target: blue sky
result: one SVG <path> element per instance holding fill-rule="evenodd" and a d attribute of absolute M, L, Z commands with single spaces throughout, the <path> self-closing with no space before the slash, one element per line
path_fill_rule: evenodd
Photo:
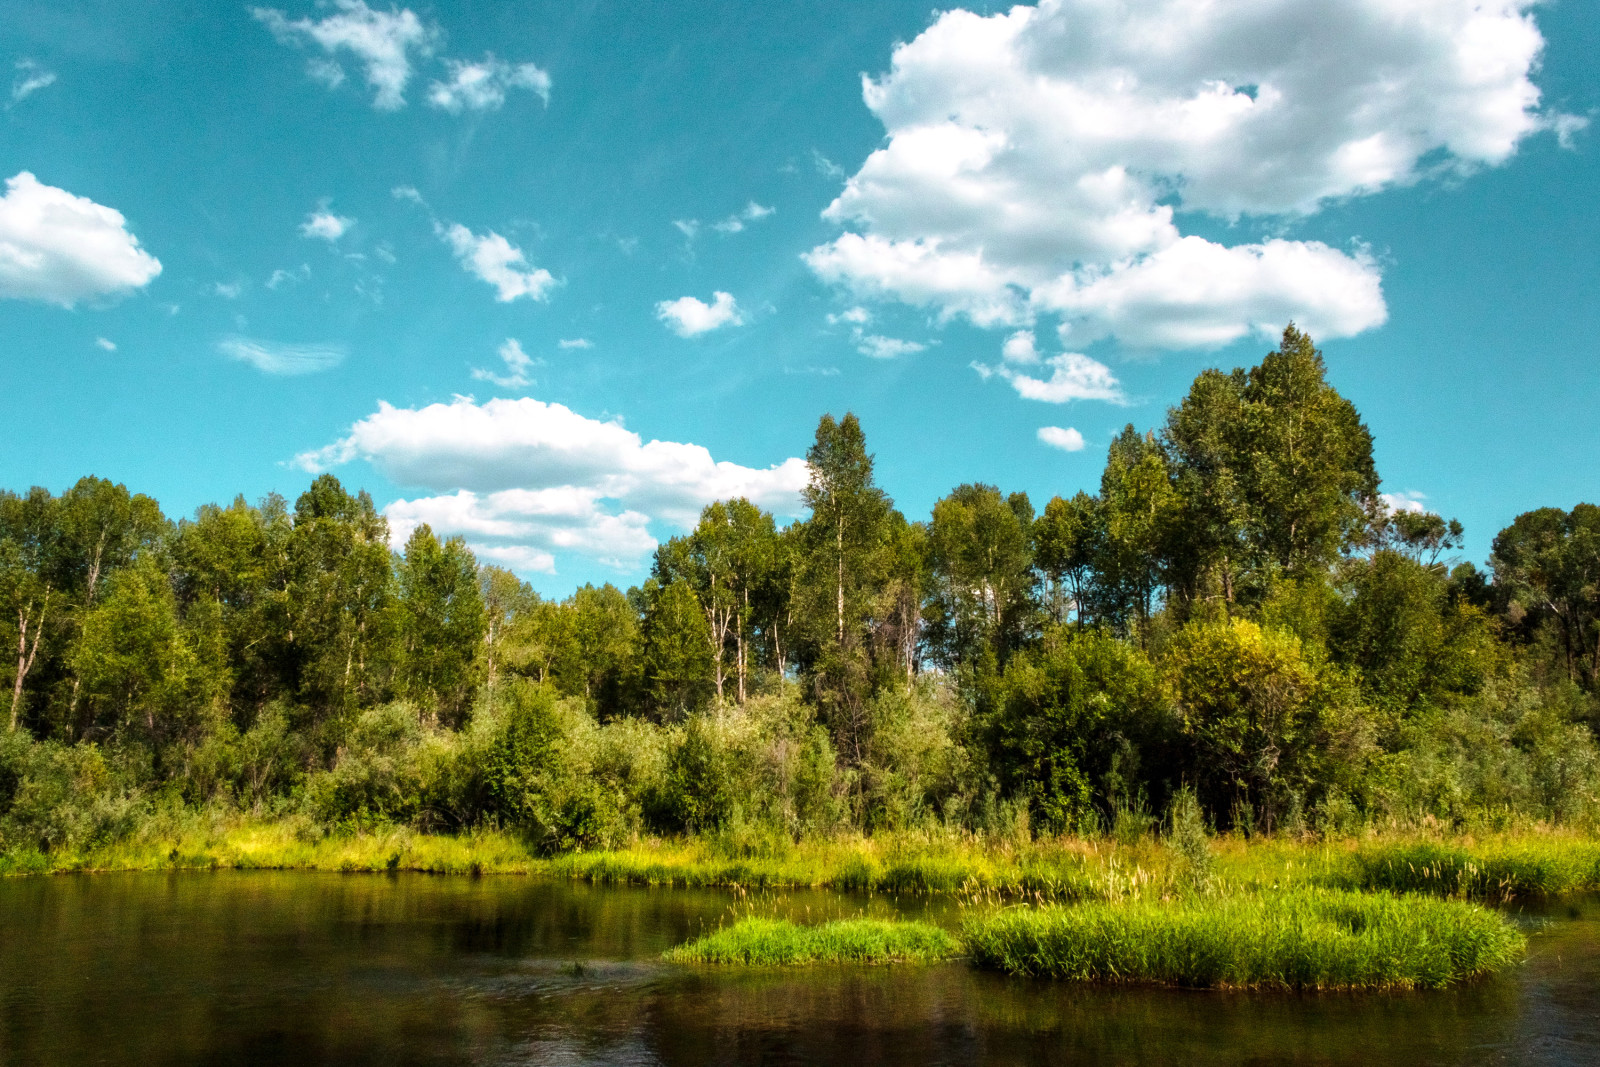
<path fill-rule="evenodd" d="M 0 120 L 0 486 L 62 488 L 91 471 L 156 496 L 172 516 L 233 495 L 297 494 L 319 469 L 371 490 L 397 530 L 428 520 L 556 594 L 586 580 L 638 581 L 655 540 L 673 534 L 710 498 L 737 492 L 792 513 L 805 449 L 822 412 L 856 411 L 878 456 L 880 480 L 912 519 L 959 482 L 984 480 L 1046 499 L 1097 485 L 1108 438 L 1126 422 L 1154 427 L 1200 368 L 1256 362 L 1288 316 L 1309 327 L 1375 435 L 1385 490 L 1464 521 L 1472 560 L 1518 511 L 1597 497 L 1600 179 L 1590 115 L 1600 104 L 1600 10 L 1578 3 L 1240 0 L 1223 8 L 1186 0 L 932 11 L 924 4 L 444 4 L 278 3 L 0 3 L 0 58 L 11 78 Z"/>

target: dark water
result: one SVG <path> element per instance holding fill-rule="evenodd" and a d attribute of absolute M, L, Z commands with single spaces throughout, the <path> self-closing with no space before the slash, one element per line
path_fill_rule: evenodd
<path fill-rule="evenodd" d="M 1422 1067 L 1431 1064 L 1600 1064 L 1600 900 L 1545 909 L 1526 965 L 1510 976 L 1453 992 L 1391 996 L 1302 996 L 1097 989 L 1010 980 L 956 966 L 733 972 L 676 969 L 656 962 L 659 952 L 723 918 L 740 901 L 725 892 L 601 889 L 513 878 L 217 873 L 83 876 L 0 880 L 0 1062 L 7 1065 L 166 1064 L 669 1064 L 1296 1064 Z M 926 904 L 796 893 L 778 905 L 814 918 L 861 911 L 924 913 Z"/>

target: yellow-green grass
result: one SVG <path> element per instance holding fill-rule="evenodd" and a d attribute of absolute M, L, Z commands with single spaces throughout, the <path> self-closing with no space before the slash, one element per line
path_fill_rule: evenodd
<path fill-rule="evenodd" d="M 1376 842 L 1359 847 L 1353 854 L 1346 882 L 1356 888 L 1397 892 L 1424 892 L 1432 895 L 1501 901 L 1600 890 L 1600 842 L 1565 838 L 1527 836 L 1471 845 L 1450 841 Z"/>
<path fill-rule="evenodd" d="M 825 963 L 875 964 L 936 961 L 951 958 L 960 952 L 960 942 L 950 932 L 928 923 L 855 918 L 808 926 L 781 919 L 751 916 L 666 952 L 663 957 L 670 962 L 754 966 L 786 966 Z"/>
<path fill-rule="evenodd" d="M 1283 891 L 1190 899 L 1008 909 L 969 920 L 963 931 L 965 949 L 976 965 L 1017 975 L 1097 982 L 1203 987 L 1337 990 L 1439 988 L 1507 968 L 1520 960 L 1526 941 L 1505 917 L 1474 904 L 1423 897 L 1303 888 Z"/>

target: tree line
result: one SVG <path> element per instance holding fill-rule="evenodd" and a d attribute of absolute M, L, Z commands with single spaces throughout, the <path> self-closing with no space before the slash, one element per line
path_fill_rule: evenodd
<path fill-rule="evenodd" d="M 322 819 L 400 817 L 458 826 L 488 820 L 540 828 L 557 848 L 603 840 L 624 829 L 706 829 L 767 803 L 748 791 L 785 792 L 787 817 L 868 827 L 911 819 L 1026 821 L 1035 831 L 1072 831 L 1159 808 L 1179 788 L 1191 788 L 1215 825 L 1261 830 L 1358 813 L 1523 809 L 1554 819 L 1593 804 L 1600 661 L 1600 508 L 1544 508 L 1521 515 L 1495 538 L 1487 570 L 1453 560 L 1464 533 L 1456 521 L 1384 505 L 1368 427 L 1331 384 L 1313 341 L 1291 325 L 1259 366 L 1202 372 L 1156 431 L 1125 430 L 1111 442 L 1098 492 L 1053 497 L 1038 510 L 1026 494 L 979 483 L 959 485 L 921 522 L 908 521 L 880 486 L 859 420 L 823 416 L 808 454 L 807 516 L 786 526 L 743 498 L 708 505 L 693 531 L 659 545 L 648 579 L 632 589 L 587 585 L 561 600 L 543 598 L 507 570 L 478 564 L 464 542 L 417 526 L 399 552 L 371 498 L 323 474 L 297 499 L 208 505 L 173 523 L 151 498 L 90 476 L 60 494 L 0 492 L 0 638 L 14 654 L 0 773 L 0 820 L 98 789 L 138 803 L 311 805 Z M 454 747 L 444 788 L 454 799 L 427 801 L 415 765 L 428 745 Z M 588 784 L 551 778 L 585 744 L 614 753 L 582 764 Z M 755 783 L 751 764 L 784 768 Z"/>

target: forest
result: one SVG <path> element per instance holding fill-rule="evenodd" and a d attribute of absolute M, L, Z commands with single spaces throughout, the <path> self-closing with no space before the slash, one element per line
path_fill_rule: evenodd
<path fill-rule="evenodd" d="M 104 846 L 183 813 L 293 822 L 305 834 L 354 834 L 396 825 L 443 836 L 494 828 L 542 855 L 610 849 L 658 836 L 719 834 L 792 841 L 926 829 L 1029 838 L 1139 831 L 1188 809 L 1210 830 L 1248 836 L 1353 834 L 1364 827 L 1504 828 L 1535 823 L 1592 827 L 1600 808 L 1600 507 L 1530 510 L 1499 531 L 1484 569 L 1459 559 L 1460 523 L 1384 504 L 1368 426 L 1329 381 L 1314 341 L 1291 326 L 1257 367 L 1204 371 L 1155 431 L 1126 428 L 1110 445 L 1098 491 L 1035 501 L 986 483 L 957 485 L 922 522 L 908 520 L 874 479 L 874 459 L 857 418 L 823 416 L 808 454 L 807 517 L 786 526 L 742 498 L 710 504 L 692 531 L 662 543 L 641 586 L 586 585 L 557 601 L 420 525 L 397 550 L 372 499 L 324 473 L 297 499 L 208 505 L 175 522 L 149 497 L 92 476 L 63 491 L 0 492 L 0 632 L 7 725 L 0 733 L 0 855 L 45 854 Z"/>

